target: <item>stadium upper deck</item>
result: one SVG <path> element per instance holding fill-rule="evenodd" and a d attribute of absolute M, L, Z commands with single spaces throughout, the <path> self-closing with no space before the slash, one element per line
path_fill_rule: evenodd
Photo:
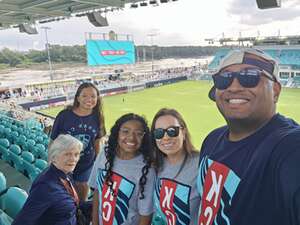
<path fill-rule="evenodd" d="M 242 43 L 246 41 L 252 43 L 251 47 L 256 48 L 263 50 L 279 62 L 279 74 L 283 85 L 289 87 L 300 87 L 300 36 L 292 36 L 284 38 L 278 37 L 268 37 L 261 40 L 257 39 L 244 38 L 242 42 L 241 40 L 226 39 L 226 42 L 223 38 L 220 42 L 225 43 L 235 41 Z M 230 50 L 236 48 L 243 48 L 245 45 L 225 46 L 217 52 L 211 62 L 208 66 L 210 73 L 216 69 L 220 62 L 223 57 L 225 57 Z"/>

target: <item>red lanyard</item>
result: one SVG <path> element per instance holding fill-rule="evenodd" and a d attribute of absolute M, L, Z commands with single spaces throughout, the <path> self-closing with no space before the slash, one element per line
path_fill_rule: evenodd
<path fill-rule="evenodd" d="M 79 198 L 77 193 L 71 182 L 68 178 L 66 179 L 64 179 L 60 178 L 60 180 L 68 192 L 72 197 L 76 203 L 77 207 L 79 204 Z"/>

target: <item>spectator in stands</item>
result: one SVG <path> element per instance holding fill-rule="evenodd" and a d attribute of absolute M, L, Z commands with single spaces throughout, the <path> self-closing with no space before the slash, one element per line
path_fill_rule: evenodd
<path fill-rule="evenodd" d="M 73 189 L 72 179 L 70 175 L 78 162 L 83 145 L 79 140 L 67 134 L 66 135 L 60 134 L 53 142 L 49 149 L 49 160 L 50 166 L 41 173 L 32 184 L 28 197 L 22 209 L 17 216 L 12 224 L 13 225 L 54 225 L 65 224 L 76 225 L 76 209 L 79 204 L 78 196 L 74 188 Z"/>
<path fill-rule="evenodd" d="M 107 145 L 103 146 L 103 149 L 98 156 L 95 162 L 89 181 L 89 185 L 95 189 L 94 196 L 92 223 L 93 225 L 104 224 L 113 224 L 108 221 L 116 221 L 116 224 L 129 225 L 150 225 L 153 208 L 152 194 L 154 189 L 155 171 L 151 168 L 152 160 L 152 152 L 150 144 L 150 131 L 144 118 L 133 113 L 129 113 L 122 116 L 117 120 L 111 129 L 111 133 L 108 139 Z"/>
<path fill-rule="evenodd" d="M 177 220 L 182 222 L 179 224 L 186 225 L 195 224 L 197 217 L 200 201 L 200 197 L 196 188 L 196 183 L 198 167 L 199 153 L 195 151 L 195 149 L 191 141 L 190 134 L 183 118 L 175 109 L 162 108 L 155 115 L 151 126 L 152 142 L 155 153 L 155 163 L 157 170 L 157 176 L 154 194 L 154 201 L 156 212 L 164 220 L 164 224 L 175 224 Z M 172 192 L 175 189 L 181 191 Z"/>
<path fill-rule="evenodd" d="M 74 171 L 73 176 L 78 193 L 81 200 L 86 200 L 88 192 L 88 187 L 87 183 L 95 158 L 99 151 L 99 140 L 106 134 L 104 121 L 104 117 L 102 109 L 102 102 L 99 90 L 91 83 L 82 83 L 78 88 L 75 97 L 73 105 L 60 112 L 57 116 L 53 125 L 51 135 L 52 140 L 62 133 L 68 133 L 82 141 L 84 148 L 79 161 Z"/>
<path fill-rule="evenodd" d="M 199 178 L 197 182 L 201 196 L 199 224 L 207 224 L 210 220 L 220 224 L 257 225 L 271 224 L 276 225 L 300 225 L 300 126 L 294 121 L 276 113 L 276 106 L 281 90 L 278 72 L 278 63 L 268 55 L 261 51 L 253 49 L 241 49 L 232 51 L 221 61 L 218 71 L 213 77 L 214 85 L 209 94 L 210 98 L 215 102 L 227 125 L 211 132 L 206 138 L 202 145 L 200 156 Z"/>

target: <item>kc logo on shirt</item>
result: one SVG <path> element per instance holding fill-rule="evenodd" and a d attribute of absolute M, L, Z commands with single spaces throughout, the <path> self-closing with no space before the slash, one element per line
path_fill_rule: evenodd
<path fill-rule="evenodd" d="M 113 173 L 111 178 L 112 182 L 112 186 L 113 192 L 111 190 L 109 186 L 104 182 L 104 178 L 107 171 L 99 169 L 97 177 L 97 182 L 99 194 L 99 208 L 100 208 L 99 212 L 101 215 L 103 225 L 122 225 L 126 220 L 128 215 L 129 205 L 129 201 L 133 193 L 135 186 L 135 184 L 117 173 Z"/>
<path fill-rule="evenodd" d="M 240 182 L 240 178 L 231 170 L 226 166 L 220 163 L 211 160 L 205 157 L 200 163 L 198 179 L 197 180 L 198 191 L 202 197 L 199 212 L 199 218 L 198 223 L 199 225 L 226 224 L 230 224 L 230 221 L 228 217 L 225 212 L 226 211 L 226 207 L 230 207 L 231 200 Z"/>
<path fill-rule="evenodd" d="M 156 190 L 155 199 L 157 206 L 159 203 L 159 208 L 162 210 L 163 216 L 167 222 L 168 225 L 184 225 L 190 223 L 190 208 L 189 199 L 191 190 L 190 186 L 177 182 L 177 181 L 165 178 L 160 178 L 156 186 Z"/>

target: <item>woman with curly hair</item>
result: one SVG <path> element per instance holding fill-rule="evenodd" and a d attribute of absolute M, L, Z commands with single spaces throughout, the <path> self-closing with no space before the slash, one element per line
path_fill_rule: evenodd
<path fill-rule="evenodd" d="M 196 181 L 198 173 L 198 169 L 199 153 L 195 151 L 195 149 L 191 141 L 190 134 L 183 118 L 175 109 L 161 108 L 154 117 L 151 128 L 152 140 L 155 156 L 155 161 L 157 172 L 157 176 L 154 195 L 154 201 L 156 212 L 163 221 L 163 224 L 169 224 L 192 225 L 197 224 L 197 215 L 200 202 L 200 196 L 197 191 L 196 186 Z M 156 221 L 159 217 L 155 217 Z"/>
<path fill-rule="evenodd" d="M 150 131 L 144 118 L 133 113 L 129 113 L 122 116 L 117 120 L 111 129 L 107 144 L 96 159 L 89 181 L 90 187 L 94 188 L 93 212 L 92 225 L 111 225 L 115 224 L 122 225 L 150 225 L 153 208 L 152 194 L 154 190 L 155 172 L 151 167 L 152 163 L 152 153 L 150 135 Z"/>

